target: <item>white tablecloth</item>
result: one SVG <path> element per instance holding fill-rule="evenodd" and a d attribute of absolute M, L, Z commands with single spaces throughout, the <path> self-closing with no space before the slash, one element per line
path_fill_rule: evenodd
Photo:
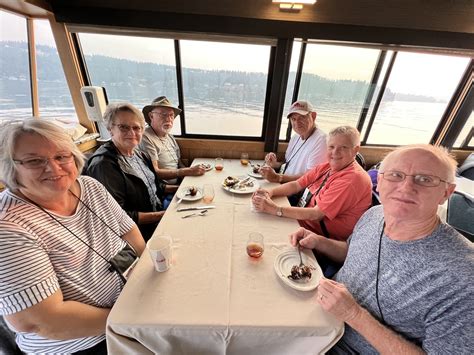
<path fill-rule="evenodd" d="M 110 314 L 106 330 L 108 349 L 111 354 L 151 353 L 168 354 L 315 354 L 323 352 L 342 336 L 344 325 L 322 310 L 315 300 L 315 290 L 307 292 L 297 291 L 283 284 L 274 271 L 273 266 L 275 257 L 286 248 L 291 248 L 287 236 L 298 227 L 297 221 L 250 211 L 250 195 L 236 195 L 222 189 L 221 184 L 227 175 L 243 175 L 250 169 L 242 167 L 238 160 L 226 160 L 223 172 L 210 171 L 200 177 L 186 177 L 180 187 L 192 185 L 200 187 L 205 183 L 213 183 L 215 192 L 214 204 L 216 208 L 209 211 L 205 217 L 180 218 L 188 212 L 176 212 L 176 197 L 172 202 L 154 234 L 170 234 L 173 239 L 173 265 L 167 272 L 157 273 L 146 250 Z M 263 233 L 265 240 L 265 254 L 259 259 L 253 259 L 247 256 L 245 249 L 248 236 L 253 231 Z M 179 207 L 202 205 L 203 201 L 189 202 L 183 201 Z M 276 201 L 281 204 L 288 204 L 286 198 L 281 198 Z M 200 159 L 194 162 L 211 162 L 211 160 Z M 259 180 L 264 187 L 273 185 Z"/>

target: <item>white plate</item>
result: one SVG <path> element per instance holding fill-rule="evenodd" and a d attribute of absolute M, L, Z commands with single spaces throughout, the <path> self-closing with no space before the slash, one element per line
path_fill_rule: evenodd
<path fill-rule="evenodd" d="M 181 189 L 177 193 L 177 195 L 178 199 L 182 199 L 185 201 L 196 201 L 202 198 L 202 192 L 200 188 L 197 188 L 198 191 L 197 191 L 196 195 L 193 196 L 189 195 L 184 195 L 190 190 L 188 189 L 192 186 L 188 186 Z"/>
<path fill-rule="evenodd" d="M 263 179 L 263 176 L 262 175 L 258 173 L 254 173 L 253 170 L 250 170 L 248 173 L 249 176 L 259 179 Z"/>
<path fill-rule="evenodd" d="M 223 189 L 236 194 L 249 194 L 255 192 L 259 187 L 259 186 L 258 182 L 254 179 L 249 179 L 253 182 L 253 186 L 251 187 L 247 187 L 243 189 L 235 189 L 232 187 L 227 187 L 222 184 L 221 185 Z M 242 180 L 246 178 L 244 177 L 240 177 L 238 178 Z"/>
<path fill-rule="evenodd" d="M 305 253 L 301 253 L 303 262 L 305 265 L 312 266 L 315 268 L 312 272 L 312 277 L 308 280 L 295 281 L 288 278 L 291 273 L 291 268 L 295 265 L 299 265 L 300 263 L 298 252 L 296 249 L 285 250 L 276 257 L 274 263 L 274 269 L 279 278 L 287 285 L 299 291 L 310 291 L 315 289 L 319 284 L 320 279 L 322 276 L 322 272 L 319 266 L 315 260 L 309 257 Z"/>

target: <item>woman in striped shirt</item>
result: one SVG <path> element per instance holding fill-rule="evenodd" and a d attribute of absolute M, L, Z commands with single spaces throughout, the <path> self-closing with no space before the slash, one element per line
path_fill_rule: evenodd
<path fill-rule="evenodd" d="M 109 260 L 128 244 L 140 255 L 145 247 L 144 241 L 137 227 L 101 184 L 89 177 L 78 177 L 84 164 L 83 156 L 67 134 L 55 124 L 40 120 L 30 119 L 20 123 L 10 123 L 0 128 L 0 179 L 8 188 L 0 194 L 0 312 L 16 335 L 16 341 L 22 351 L 37 353 L 71 353 L 100 348 L 105 351 L 105 331 L 106 319 L 123 286 L 122 276 L 110 268 Z"/>

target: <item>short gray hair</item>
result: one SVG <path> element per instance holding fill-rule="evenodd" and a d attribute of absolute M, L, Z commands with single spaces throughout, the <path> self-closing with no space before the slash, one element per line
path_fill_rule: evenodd
<path fill-rule="evenodd" d="M 0 180 L 9 188 L 15 190 L 22 186 L 18 184 L 16 177 L 17 173 L 16 165 L 14 161 L 14 151 L 16 143 L 21 136 L 26 133 L 39 135 L 54 144 L 61 149 L 68 150 L 73 154 L 75 163 L 79 173 L 81 172 L 84 165 L 84 156 L 73 141 L 66 131 L 56 124 L 47 120 L 30 118 L 20 121 L 6 122 L 0 126 Z"/>
<path fill-rule="evenodd" d="M 107 129 L 110 130 L 112 129 L 112 125 L 114 124 L 116 116 L 119 112 L 129 112 L 134 114 L 139 120 L 143 129 L 145 126 L 145 120 L 143 115 L 141 111 L 140 111 L 135 107 L 131 104 L 126 102 L 120 102 L 118 103 L 112 103 L 108 105 L 104 113 L 103 118 L 106 124 Z"/>
<path fill-rule="evenodd" d="M 340 126 L 331 130 L 328 135 L 328 139 L 331 137 L 338 135 L 345 135 L 349 137 L 354 148 L 355 147 L 360 145 L 360 134 L 357 129 L 351 126 Z"/>
<path fill-rule="evenodd" d="M 380 172 L 384 172 L 384 169 L 388 161 L 394 158 L 401 153 L 412 150 L 417 150 L 427 152 L 431 154 L 441 163 L 444 168 L 444 173 L 446 173 L 446 176 L 441 176 L 442 179 L 446 179 L 450 183 L 455 183 L 455 175 L 457 167 L 457 162 L 454 158 L 445 147 L 439 146 L 435 146 L 428 144 L 413 144 L 399 147 L 385 156 L 381 163 L 379 170 Z"/>

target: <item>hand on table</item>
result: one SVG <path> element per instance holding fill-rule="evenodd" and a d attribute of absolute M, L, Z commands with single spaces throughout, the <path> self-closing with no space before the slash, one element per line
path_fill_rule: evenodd
<path fill-rule="evenodd" d="M 258 190 L 253 194 L 252 198 L 252 202 L 254 206 L 257 211 L 264 212 L 272 214 L 276 214 L 276 209 L 277 211 L 278 207 L 271 199 L 271 195 L 269 191 L 263 190 Z M 259 191 L 264 191 L 264 193 L 259 193 Z"/>
<path fill-rule="evenodd" d="M 202 175 L 206 172 L 205 167 L 201 164 L 197 164 L 199 165 L 195 165 L 189 168 L 190 176 L 198 176 Z"/>
<path fill-rule="evenodd" d="M 263 177 L 264 178 L 270 182 L 279 182 L 279 174 L 276 173 L 272 167 L 268 166 L 264 166 L 259 169 L 259 172 Z"/>
<path fill-rule="evenodd" d="M 361 311 L 361 306 L 356 301 L 344 285 L 335 281 L 325 278 L 321 278 L 316 296 L 318 302 L 324 310 L 330 313 L 340 320 L 346 322 L 350 321 L 357 317 Z"/>

